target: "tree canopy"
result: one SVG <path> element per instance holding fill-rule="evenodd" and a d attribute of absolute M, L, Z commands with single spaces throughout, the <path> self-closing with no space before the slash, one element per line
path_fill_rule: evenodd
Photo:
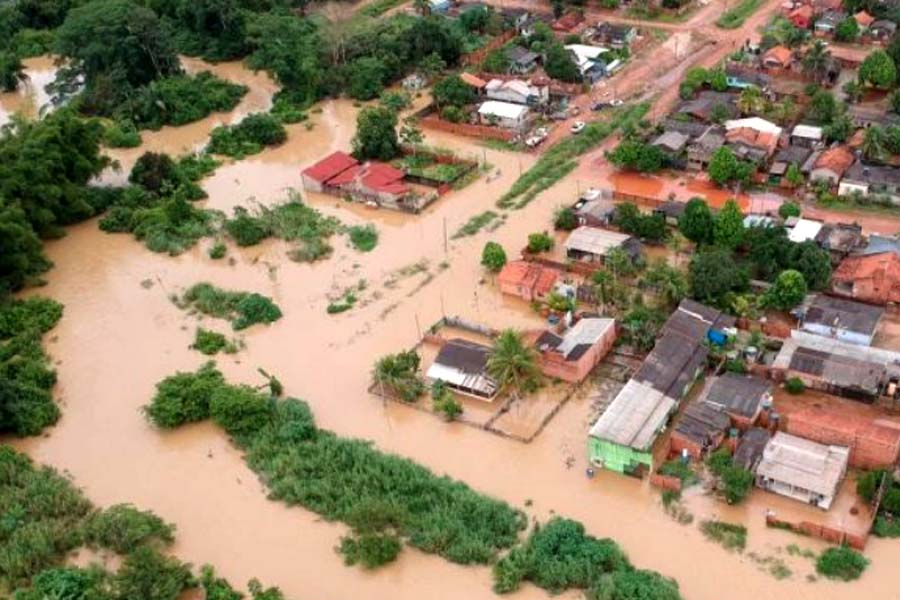
<path fill-rule="evenodd" d="M 714 219 L 711 211 L 705 200 L 696 197 L 691 199 L 686 203 L 684 211 L 679 219 L 678 226 L 682 234 L 688 239 L 698 244 L 710 244 L 713 242 L 714 226 Z"/>
<path fill-rule="evenodd" d="M 352 142 L 354 156 L 360 160 L 371 159 L 386 161 L 395 157 L 400 149 L 396 130 L 397 122 L 397 115 L 392 111 L 383 107 L 367 107 L 360 112 L 357 118 L 357 130 Z"/>

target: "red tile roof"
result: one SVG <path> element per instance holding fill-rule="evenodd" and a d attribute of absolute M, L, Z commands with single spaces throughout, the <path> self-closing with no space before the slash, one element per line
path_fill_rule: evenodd
<path fill-rule="evenodd" d="M 816 161 L 814 167 L 816 169 L 825 168 L 830 170 L 841 177 L 847 169 L 852 165 L 855 159 L 851 151 L 842 145 L 837 147 L 829 149 L 822 153 Z"/>
<path fill-rule="evenodd" d="M 356 165 L 343 171 L 328 181 L 328 185 L 335 186 L 346 185 L 353 182 L 358 182 L 361 186 L 376 192 L 392 194 L 404 194 L 410 189 L 402 181 L 405 176 L 404 172 L 386 163 L 378 162 L 370 162 L 363 165 Z"/>
<path fill-rule="evenodd" d="M 518 286 L 526 286 L 535 296 L 544 296 L 550 292 L 558 277 L 558 272 L 553 269 L 545 267 L 539 264 L 520 260 L 507 263 L 498 276 L 501 283 Z"/>
<path fill-rule="evenodd" d="M 868 285 L 861 286 L 859 291 L 853 292 L 853 297 L 862 300 L 884 304 L 888 302 L 900 302 L 900 258 L 893 251 L 863 256 L 851 256 L 844 259 L 833 273 L 833 281 L 837 283 L 854 284 L 858 282 L 868 282 Z"/>
<path fill-rule="evenodd" d="M 797 17 L 808 19 L 812 18 L 814 12 L 812 6 L 808 5 L 804 5 L 800 7 L 795 9 L 788 15 L 792 18 Z"/>
<path fill-rule="evenodd" d="M 790 64 L 792 58 L 792 54 L 791 50 L 783 46 L 775 46 L 766 52 L 763 56 L 764 63 L 776 63 L 783 66 L 786 66 Z"/>
<path fill-rule="evenodd" d="M 323 183 L 343 172 L 359 164 L 358 161 L 351 156 L 343 152 L 337 151 L 302 171 L 302 174 L 321 183 Z"/>
<path fill-rule="evenodd" d="M 854 18 L 861 27 L 866 28 L 873 23 L 876 19 L 865 11 L 860 11 L 854 15 Z"/>
<path fill-rule="evenodd" d="M 472 87 L 479 89 L 484 88 L 487 84 L 484 80 L 472 74 L 467 72 L 460 73 L 460 78 L 463 82 Z"/>

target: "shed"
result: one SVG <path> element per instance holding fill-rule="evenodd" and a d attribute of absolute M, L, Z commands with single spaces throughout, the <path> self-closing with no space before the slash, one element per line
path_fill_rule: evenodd
<path fill-rule="evenodd" d="M 760 488 L 780 494 L 826 510 L 830 508 L 839 486 L 846 472 L 849 456 L 849 448 L 842 446 L 828 446 L 778 431 L 765 447 L 762 458 L 756 470 L 756 483 Z"/>
<path fill-rule="evenodd" d="M 688 407 L 676 425 L 670 439 L 671 451 L 679 453 L 684 451 L 697 460 L 703 459 L 707 454 L 720 446 L 730 425 L 730 419 L 722 410 L 710 404 L 702 402 L 697 402 Z"/>
<path fill-rule="evenodd" d="M 602 262 L 607 254 L 615 248 L 624 248 L 626 244 L 635 238 L 629 235 L 596 227 L 580 226 L 571 232 L 564 244 L 567 258 L 589 262 Z"/>
<path fill-rule="evenodd" d="M 449 340 L 442 346 L 434 362 L 429 368 L 426 375 L 429 379 L 441 381 L 457 392 L 477 398 L 490 400 L 494 398 L 498 390 L 496 382 L 487 373 L 487 364 L 491 351 L 489 347 L 464 339 L 457 338 Z"/>
<path fill-rule="evenodd" d="M 823 226 L 824 222 L 816 220 L 795 217 L 787 219 L 784 226 L 788 229 L 788 236 L 789 240 L 796 243 L 800 243 L 809 240 L 814 240 Z"/>
<path fill-rule="evenodd" d="M 802 146 L 810 147 L 821 142 L 823 138 L 823 129 L 817 126 L 802 124 L 797 124 L 791 132 L 791 142 Z"/>

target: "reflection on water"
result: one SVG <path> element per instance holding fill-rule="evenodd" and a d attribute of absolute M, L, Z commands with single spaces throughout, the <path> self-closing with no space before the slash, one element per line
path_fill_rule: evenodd
<path fill-rule="evenodd" d="M 25 70 L 26 80 L 20 83 L 19 88 L 15 91 L 0 94 L 0 126 L 8 123 L 12 115 L 18 113 L 30 118 L 35 117 L 40 111 L 52 108 L 50 95 L 45 88 L 54 80 L 57 69 L 53 62 L 52 57 L 46 56 L 42 56 L 22 60 Z"/>

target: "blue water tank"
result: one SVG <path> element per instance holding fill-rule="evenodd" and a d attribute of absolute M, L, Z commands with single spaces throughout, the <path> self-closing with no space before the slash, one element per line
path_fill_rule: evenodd
<path fill-rule="evenodd" d="M 720 346 L 724 346 L 727 342 L 727 338 L 726 334 L 721 331 L 715 330 L 710 329 L 707 334 L 709 341 L 714 344 Z"/>

